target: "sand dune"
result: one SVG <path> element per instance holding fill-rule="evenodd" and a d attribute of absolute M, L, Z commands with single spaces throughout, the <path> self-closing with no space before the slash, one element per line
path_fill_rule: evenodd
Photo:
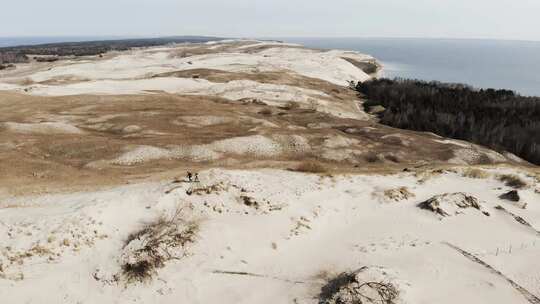
<path fill-rule="evenodd" d="M 354 52 L 311 50 L 301 46 L 267 41 L 234 40 L 217 42 L 154 47 L 107 54 L 102 58 L 64 59 L 51 63 L 28 63 L 0 75 L 0 297 L 3 303 L 341 303 L 539 303 L 540 171 L 515 156 L 428 133 L 401 130 L 384 126 L 363 110 L 363 100 L 347 87 L 349 81 L 367 81 L 376 63 L 372 57 Z M 187 170 L 197 174 L 197 182 L 186 179 Z"/>
<path fill-rule="evenodd" d="M 0 280 L 0 290 L 10 290 L 2 296 L 10 303 L 33 301 L 63 302 L 67 300 L 93 302 L 110 302 L 116 299 L 148 301 L 157 299 L 163 303 L 182 301 L 189 302 L 246 302 L 269 303 L 295 301 L 314 304 L 326 280 L 342 271 L 353 271 L 364 266 L 379 265 L 399 281 L 400 301 L 404 303 L 454 303 L 458 302 L 529 303 L 510 284 L 447 247 L 443 242 L 451 242 L 487 260 L 538 296 L 535 281 L 519 262 L 505 263 L 538 252 L 537 236 L 524 230 L 521 225 L 493 212 L 495 205 L 502 204 L 523 215 L 536 224 L 540 223 L 540 208 L 532 202 L 540 197 L 532 189 L 523 192 L 531 201 L 530 209 L 522 210 L 496 198 L 502 184 L 495 179 L 471 180 L 452 173 L 444 174 L 420 185 L 412 174 L 385 176 L 368 175 L 323 177 L 282 171 L 235 171 L 211 170 L 200 173 L 202 186 L 212 190 L 195 195 L 187 195 L 186 191 L 195 186 L 188 183 L 170 184 L 166 182 L 126 186 L 93 193 L 80 193 L 42 197 L 23 197 L 4 201 L 1 229 L 6 247 L 1 254 L 4 280 Z M 122 245 L 130 233 L 162 214 L 171 214 L 180 206 L 184 208 L 184 216 L 197 221 L 200 230 L 194 242 L 186 247 L 188 254 L 177 261 L 169 261 L 155 273 L 155 278 L 147 283 L 126 283 L 121 266 Z M 416 207 L 417 203 L 438 194 L 465 190 L 470 195 L 485 201 L 491 216 L 472 213 L 441 221 Z M 405 186 L 416 196 L 400 202 L 382 205 L 370 195 L 375 187 Z M 241 197 L 249 197 L 257 204 L 246 205 Z M 453 296 L 444 297 L 451 289 Z"/>

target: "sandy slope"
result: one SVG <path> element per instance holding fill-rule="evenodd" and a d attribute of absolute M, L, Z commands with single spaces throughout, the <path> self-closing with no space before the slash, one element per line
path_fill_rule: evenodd
<path fill-rule="evenodd" d="M 404 174 L 389 176 L 359 175 L 324 177 L 272 170 L 242 171 L 211 170 L 200 174 L 204 185 L 220 184 L 221 191 L 215 193 L 188 196 L 185 191 L 191 186 L 186 183 L 166 194 L 174 185 L 165 182 L 124 186 L 94 193 L 79 193 L 41 197 L 25 197 L 4 201 L 0 214 L 4 248 L 1 257 L 5 278 L 0 280 L 0 295 L 8 303 L 124 303 L 129 301 L 171 303 L 185 302 L 190 303 L 317 303 L 317 297 L 326 276 L 371 265 L 383 266 L 399 278 L 402 303 L 529 303 L 503 279 L 472 262 L 445 244 L 450 243 L 478 255 L 533 293 L 540 296 L 537 286 L 539 262 L 532 257 L 540 253 L 540 243 L 535 233 L 503 214 L 497 213 L 494 208 L 498 203 L 521 215 L 536 226 L 540 226 L 540 206 L 535 202 L 540 196 L 531 188 L 522 192 L 529 206 L 525 211 L 496 197 L 507 188 L 495 179 L 471 179 L 449 172 L 420 184 L 414 175 Z M 178 206 L 189 206 L 184 216 L 199 221 L 200 231 L 187 256 L 166 264 L 150 283 L 125 285 L 123 281 L 108 281 L 119 269 L 118 261 L 122 245 L 128 235 L 147 221 L 161 214 L 171 214 Z M 444 219 L 428 211 L 419 209 L 416 204 L 437 194 L 463 191 L 485 202 L 484 206 L 492 215 L 488 218 L 479 212 L 470 211 Z M 399 202 L 386 200 L 379 190 L 405 186 L 416 196 Z M 258 208 L 245 206 L 239 198 L 243 194 L 261 203 Z M 25 252 L 32 253 L 10 262 L 9 258 Z M 244 274 L 229 274 L 220 272 L 239 272 Z M 40 251 L 31 249 L 40 246 Z"/>

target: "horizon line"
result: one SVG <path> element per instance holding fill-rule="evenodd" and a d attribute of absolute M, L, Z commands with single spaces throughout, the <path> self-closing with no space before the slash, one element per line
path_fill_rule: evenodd
<path fill-rule="evenodd" d="M 501 41 L 532 42 L 540 43 L 540 40 L 527 39 L 507 38 L 475 37 L 441 37 L 431 36 L 427 37 L 409 36 L 358 36 L 345 35 L 341 36 L 332 36 L 300 35 L 288 35 L 284 36 L 274 35 L 250 36 L 245 35 L 236 37 L 232 36 L 210 35 L 201 35 L 193 34 L 187 35 L 178 34 L 174 35 L 33 35 L 11 36 L 0 36 L 0 39 L 5 39 L 56 38 L 89 38 L 128 39 L 148 39 L 157 38 L 180 37 L 203 37 L 210 38 L 233 39 L 307 39 L 392 39 L 396 40 L 405 39 L 442 40 L 478 40 Z"/>

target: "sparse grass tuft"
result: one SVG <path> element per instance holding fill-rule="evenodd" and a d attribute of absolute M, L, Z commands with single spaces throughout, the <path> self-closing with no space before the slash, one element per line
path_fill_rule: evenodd
<path fill-rule="evenodd" d="M 403 186 L 398 188 L 388 189 L 383 192 L 384 196 L 389 200 L 398 202 L 404 200 L 415 197 L 414 193 L 410 192 L 408 188 Z"/>
<path fill-rule="evenodd" d="M 121 259 L 122 263 L 121 265 L 122 273 L 128 283 L 141 282 L 145 282 L 151 280 L 157 269 L 165 266 L 165 263 L 173 259 L 179 259 L 186 255 L 184 248 L 188 243 L 194 242 L 196 234 L 198 230 L 198 224 L 194 222 L 188 222 L 182 219 L 181 208 L 170 218 L 161 217 L 154 221 L 147 224 L 141 229 L 129 235 L 125 243 Z"/>
<path fill-rule="evenodd" d="M 376 153 L 372 152 L 368 152 L 364 157 L 364 158 L 367 162 L 372 163 L 379 162 L 380 160 L 379 156 Z"/>
<path fill-rule="evenodd" d="M 294 171 L 308 173 L 327 173 L 328 171 L 326 167 L 319 162 L 317 161 L 311 160 L 309 161 L 305 161 L 301 163 L 292 170 Z"/>
<path fill-rule="evenodd" d="M 475 168 L 467 168 L 462 171 L 462 176 L 470 178 L 481 179 L 485 179 L 489 177 L 490 175 L 489 173 L 481 169 Z"/>
<path fill-rule="evenodd" d="M 528 186 L 527 182 L 523 180 L 520 176 L 513 174 L 504 174 L 502 175 L 498 175 L 497 177 L 500 181 L 505 183 L 506 186 L 511 187 L 516 189 L 520 189 L 524 188 Z"/>
<path fill-rule="evenodd" d="M 319 304 L 346 304 L 369 303 L 391 304 L 395 302 L 399 295 L 399 291 L 396 286 L 388 282 L 373 281 L 359 282 L 356 273 L 343 273 L 326 282 L 328 283 L 323 286 L 319 295 Z"/>
<path fill-rule="evenodd" d="M 268 116 L 273 114 L 271 113 L 273 113 L 271 109 L 267 108 L 266 108 L 262 110 L 257 113 L 263 115 Z"/>

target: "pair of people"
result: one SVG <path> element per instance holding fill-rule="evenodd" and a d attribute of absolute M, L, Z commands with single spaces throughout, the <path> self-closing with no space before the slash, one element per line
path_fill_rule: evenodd
<path fill-rule="evenodd" d="M 194 173 L 194 176 L 189 170 L 187 173 L 187 177 L 189 182 L 199 182 L 199 178 L 198 173 Z"/>

